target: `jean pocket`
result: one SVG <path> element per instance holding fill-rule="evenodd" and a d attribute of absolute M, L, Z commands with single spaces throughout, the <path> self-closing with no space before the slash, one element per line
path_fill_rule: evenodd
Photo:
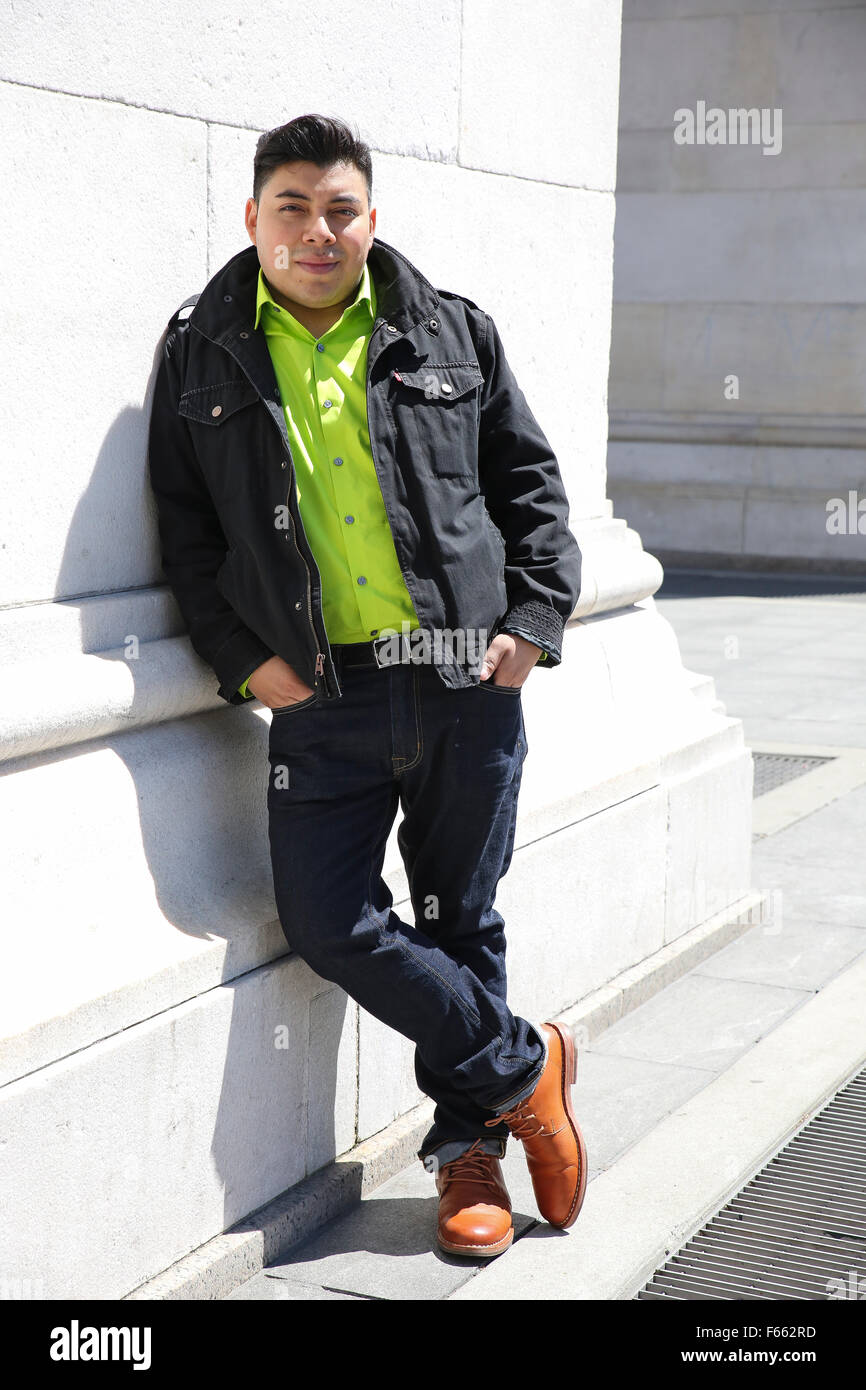
<path fill-rule="evenodd" d="M 496 684 L 491 676 L 487 681 L 479 682 L 481 688 L 486 689 L 491 689 L 501 693 L 513 695 L 520 695 L 523 687 L 515 687 L 502 684 Z"/>
<path fill-rule="evenodd" d="M 272 707 L 271 710 L 272 715 L 284 715 L 301 709 L 309 706 L 317 701 L 319 697 L 318 692 L 314 692 L 312 695 L 302 700 L 296 701 L 289 705 L 280 707 Z"/>

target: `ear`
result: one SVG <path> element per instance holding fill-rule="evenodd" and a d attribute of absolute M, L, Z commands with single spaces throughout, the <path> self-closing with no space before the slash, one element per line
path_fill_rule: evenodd
<path fill-rule="evenodd" d="M 245 225 L 251 241 L 255 244 L 256 240 L 257 212 L 257 204 L 252 197 L 247 200 L 245 208 Z"/>

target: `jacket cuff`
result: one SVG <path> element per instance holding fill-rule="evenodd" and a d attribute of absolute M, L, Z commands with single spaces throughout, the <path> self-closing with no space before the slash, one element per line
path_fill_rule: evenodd
<path fill-rule="evenodd" d="M 240 690 L 257 667 L 275 654 L 251 629 L 234 634 L 219 650 L 213 660 L 213 667 L 220 681 L 218 694 L 230 704 L 243 704 L 251 697 L 243 695 Z"/>
<path fill-rule="evenodd" d="M 548 666 L 560 664 L 564 620 L 554 608 L 538 601 L 530 600 L 511 608 L 497 626 L 497 631 L 520 636 L 540 647 L 545 655 L 535 664 Z"/>

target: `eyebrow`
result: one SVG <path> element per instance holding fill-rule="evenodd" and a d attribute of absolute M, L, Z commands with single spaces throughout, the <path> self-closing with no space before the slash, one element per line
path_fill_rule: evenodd
<path fill-rule="evenodd" d="M 290 189 L 286 189 L 273 195 L 274 199 L 280 199 L 289 197 L 310 202 L 309 196 L 302 192 Z M 360 206 L 360 199 L 355 195 L 348 193 L 344 193 L 335 195 L 329 199 L 329 203 L 344 202 L 350 202 Z"/>

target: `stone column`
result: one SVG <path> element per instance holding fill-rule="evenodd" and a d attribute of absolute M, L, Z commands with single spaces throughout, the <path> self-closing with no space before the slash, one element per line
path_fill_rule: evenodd
<path fill-rule="evenodd" d="M 611 363 L 610 496 L 664 562 L 730 568 L 866 573 L 866 468 L 863 383 L 866 366 L 866 161 L 865 8 L 855 0 L 829 5 L 816 1 L 632 0 L 624 11 L 612 358 Z"/>
<path fill-rule="evenodd" d="M 349 0 L 335 17 L 310 11 L 299 28 L 285 7 L 262 17 L 229 3 L 165 9 L 133 1 L 120 11 L 96 2 L 82 19 L 21 2 L 7 10 L 2 77 L 7 235 L 5 306 L 7 474 L 0 633 L 4 675 L 0 809 L 6 865 L 3 991 L 4 1279 L 36 1282 L 45 1298 L 119 1298 L 416 1105 L 410 1048 L 286 951 L 273 900 L 265 823 L 267 712 L 223 704 L 213 674 L 193 653 L 161 573 L 144 461 L 153 353 L 171 312 L 246 241 L 242 220 L 258 132 L 310 109 L 344 115 L 373 146 L 378 230 L 440 286 L 467 294 L 495 317 L 520 383 L 560 456 L 584 559 L 584 584 L 559 671 L 534 675 L 524 697 L 529 744 L 517 848 L 500 900 L 509 928 L 513 1007 L 520 1013 L 549 1018 L 674 945 L 715 915 L 735 912 L 748 888 L 750 764 L 739 721 L 726 717 L 708 681 L 683 670 L 674 634 L 653 608 L 662 569 L 605 496 L 605 462 L 620 26 L 619 1 L 547 4 L 546 14 L 484 0 L 399 6 Z M 394 836 L 386 865 L 399 910 L 409 908 Z"/>

